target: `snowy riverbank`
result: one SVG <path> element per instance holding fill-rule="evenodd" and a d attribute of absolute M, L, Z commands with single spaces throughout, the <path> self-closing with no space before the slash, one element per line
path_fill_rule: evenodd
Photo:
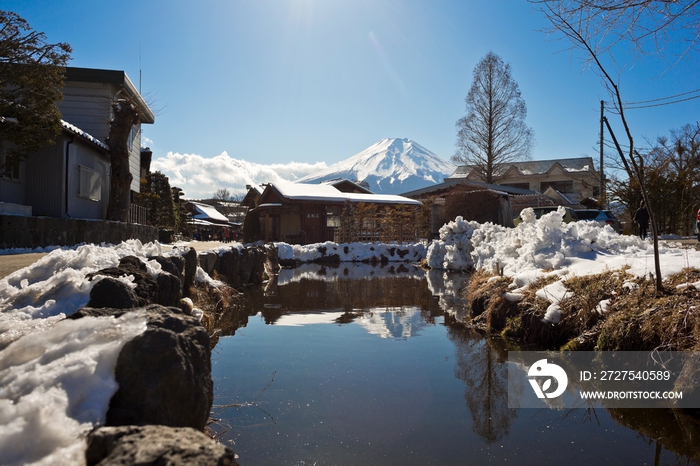
<path fill-rule="evenodd" d="M 179 255 L 184 249 L 168 250 L 158 243 L 144 245 L 136 240 L 113 246 L 84 245 L 79 247 L 54 249 L 34 264 L 0 280 L 0 420 L 0 464 L 81 464 L 86 432 L 103 422 L 110 398 L 117 388 L 112 371 L 116 358 L 124 344 L 144 330 L 143 317 L 136 312 L 127 318 L 93 317 L 70 321 L 63 319 L 86 305 L 95 282 L 87 279 L 86 275 L 118 264 L 127 254 L 142 258 L 150 274 L 157 276 L 161 270 L 160 264 L 151 258 L 157 255 Z M 635 237 L 618 235 L 609 228 L 590 223 L 561 224 L 559 213 L 552 213 L 539 220 L 525 216 L 525 222 L 513 230 L 489 224 L 483 225 L 458 219 L 442 227 L 440 239 L 428 245 L 380 245 L 368 243 L 341 245 L 330 243 L 302 246 L 276 243 L 280 259 L 307 262 L 334 255 L 341 261 L 363 262 L 385 257 L 387 262 L 419 262 L 426 259 L 433 276 L 470 268 L 500 271 L 510 280 L 509 293 L 514 300 L 525 286 L 544 276 L 555 276 L 554 283 L 542 289 L 542 295 L 552 303 L 551 322 L 557 319 L 556 303 L 566 295 L 560 283 L 568 278 L 624 268 L 632 275 L 645 276 L 654 271 L 652 244 Z M 661 270 L 665 276 L 689 267 L 700 268 L 700 251 L 670 246 L 661 246 Z M 456 296 L 458 289 L 448 277 L 435 291 L 446 303 Z M 295 273 L 285 272 L 279 276 L 283 282 L 301 279 L 304 268 Z M 352 266 L 332 276 L 338 279 L 364 269 Z M 203 270 L 199 268 L 198 279 L 215 284 Z M 120 280 L 133 286 L 133 277 L 124 276 Z M 217 250 L 220 255 L 237 243 Z M 686 285 L 700 288 L 700 282 Z M 408 273 L 418 273 L 411 266 Z"/>

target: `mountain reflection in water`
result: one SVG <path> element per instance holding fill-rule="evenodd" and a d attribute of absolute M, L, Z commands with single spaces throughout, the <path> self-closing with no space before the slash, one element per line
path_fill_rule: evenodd
<path fill-rule="evenodd" d="M 247 293 L 245 303 L 220 320 L 218 343 L 213 352 L 213 373 L 216 388 L 213 431 L 240 456 L 239 464 L 483 464 L 487 462 L 539 465 L 557 463 L 691 464 L 698 462 L 697 424 L 665 410 L 594 410 L 507 409 L 507 349 L 519 350 L 513 343 L 485 337 L 461 325 L 465 309 L 458 292 L 469 276 L 431 273 L 429 279 L 423 270 L 412 266 L 376 267 L 356 265 L 336 268 L 312 266 L 282 272 L 277 279 Z"/>

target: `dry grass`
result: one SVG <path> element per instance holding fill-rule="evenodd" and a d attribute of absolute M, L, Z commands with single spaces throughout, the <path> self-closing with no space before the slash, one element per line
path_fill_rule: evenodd
<path fill-rule="evenodd" d="M 218 334 L 222 328 L 236 327 L 240 318 L 239 314 L 243 309 L 243 295 L 231 287 L 225 284 L 219 287 L 213 287 L 204 283 L 195 283 L 190 289 L 189 297 L 191 298 L 195 307 L 203 311 L 202 325 L 206 328 L 211 338 L 211 348 L 215 346 L 218 340 Z"/>
<path fill-rule="evenodd" d="M 687 277 L 700 277 L 700 270 L 683 271 L 664 282 L 666 292 L 662 294 L 657 293 L 652 282 L 645 280 L 640 282 L 638 287 L 614 302 L 610 309 L 610 315 L 603 324 L 596 348 L 600 350 L 634 350 L 643 351 L 656 349 L 677 350 L 700 350 L 700 291 L 692 287 L 676 288 L 680 284 L 687 283 Z"/>
<path fill-rule="evenodd" d="M 624 270 L 605 272 L 597 275 L 571 278 L 563 282 L 572 295 L 561 302 L 562 320 L 555 325 L 542 321 L 549 302 L 536 297 L 536 291 L 561 278 L 555 275 L 544 277 L 531 284 L 522 292 L 524 299 L 518 303 L 511 303 L 503 297 L 510 283 L 509 278 L 496 276 L 484 271 L 476 271 L 465 292 L 469 304 L 469 314 L 475 327 L 489 333 L 500 332 L 503 337 L 546 348 L 570 350 L 628 350 L 645 351 L 655 349 L 678 350 L 700 350 L 700 292 L 693 286 L 682 286 L 700 281 L 700 270 L 688 269 L 667 279 L 664 283 L 665 293 L 656 293 L 653 281 L 646 278 L 633 277 Z M 607 312 L 602 313 L 598 303 L 609 299 Z"/>
<path fill-rule="evenodd" d="M 469 315 L 477 327 L 488 331 L 500 331 L 505 325 L 508 318 L 517 313 L 517 305 L 509 302 L 502 297 L 507 290 L 511 280 L 506 277 L 495 276 L 480 269 L 473 274 L 466 290 L 467 301 L 469 308 Z"/>

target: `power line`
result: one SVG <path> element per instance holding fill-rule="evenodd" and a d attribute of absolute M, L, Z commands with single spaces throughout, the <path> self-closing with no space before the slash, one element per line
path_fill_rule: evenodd
<path fill-rule="evenodd" d="M 648 108 L 656 107 L 675 104 L 700 98 L 700 94 L 696 96 L 690 97 L 669 102 L 655 104 L 639 106 L 633 106 L 631 107 L 625 106 L 625 110 L 632 110 Z"/>
<path fill-rule="evenodd" d="M 665 97 L 654 99 L 642 101 L 634 102 L 629 102 L 625 105 L 632 105 L 643 104 L 665 100 L 666 100 L 682 96 L 698 92 L 700 92 L 700 89 L 694 89 L 696 90 L 689 91 L 682 93 Z"/>
<path fill-rule="evenodd" d="M 625 110 L 632 110 L 650 108 L 671 105 L 688 101 L 700 98 L 700 95 L 697 95 L 681 99 L 677 99 L 676 98 L 700 92 L 700 89 L 697 89 L 689 91 L 665 97 L 635 102 L 628 102 L 623 105 Z M 605 107 L 611 113 L 620 115 L 618 111 L 616 111 L 616 107 Z M 676 99 L 668 102 L 662 102 L 670 99 Z M 640 105 L 642 104 L 650 104 L 648 105 Z M 658 102 L 660 103 L 653 103 Z"/>

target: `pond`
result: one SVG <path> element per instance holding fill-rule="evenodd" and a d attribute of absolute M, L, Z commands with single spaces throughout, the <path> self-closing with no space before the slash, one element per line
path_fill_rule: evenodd
<path fill-rule="evenodd" d="M 697 439 L 698 428 L 678 420 L 667 410 L 617 409 L 508 409 L 506 349 L 519 350 L 514 344 L 482 336 L 459 323 L 459 304 L 448 298 L 444 290 L 459 286 L 459 280 L 440 281 L 442 275 L 427 277 L 422 270 L 409 266 L 376 268 L 351 266 L 336 268 L 306 267 L 281 273 L 277 280 L 248 294 L 246 308 L 222 328 L 212 356 L 215 397 L 213 415 L 217 420 L 211 427 L 220 441 L 238 453 L 240 465 L 320 465 L 533 464 L 695 464 L 700 457 Z"/>

